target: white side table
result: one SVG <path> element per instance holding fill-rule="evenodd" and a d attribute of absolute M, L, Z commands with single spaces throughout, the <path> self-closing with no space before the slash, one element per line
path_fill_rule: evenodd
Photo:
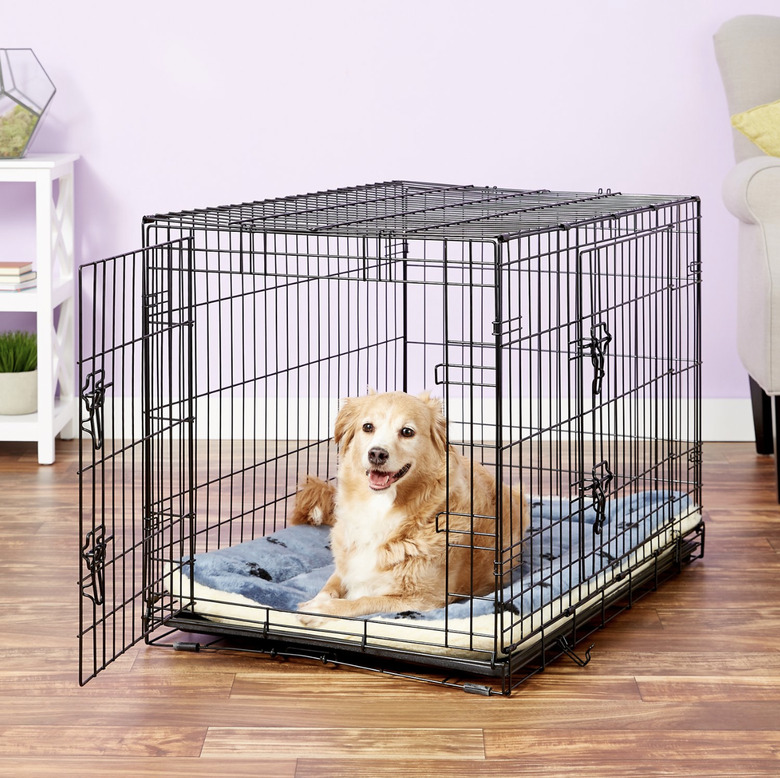
<path fill-rule="evenodd" d="M 49 464 L 54 463 L 54 439 L 59 434 L 67 440 L 77 435 L 77 417 L 75 375 L 74 305 L 74 259 L 73 170 L 78 154 L 29 154 L 23 159 L 0 159 L 0 182 L 31 182 L 35 184 L 36 200 L 36 251 L 33 269 L 37 271 L 37 287 L 19 292 L 0 292 L 0 328 L 4 329 L 2 319 L 2 312 L 35 312 L 37 321 L 38 368 L 38 413 L 16 416 L 0 416 L 0 440 L 38 441 L 38 463 Z M 59 307 L 59 315 L 55 325 L 55 312 Z M 2 217 L 0 213 L 0 232 L 2 228 Z"/>

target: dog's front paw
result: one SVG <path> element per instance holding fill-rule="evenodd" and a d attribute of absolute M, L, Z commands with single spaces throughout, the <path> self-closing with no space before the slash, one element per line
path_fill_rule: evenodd
<path fill-rule="evenodd" d="M 314 628 L 322 627 L 327 623 L 328 619 L 322 615 L 317 615 L 321 612 L 317 605 L 313 600 L 308 602 L 302 603 L 298 607 L 298 612 L 297 617 L 300 623 L 305 627 Z"/>
<path fill-rule="evenodd" d="M 297 607 L 298 611 L 307 611 L 319 613 L 323 612 L 322 608 L 333 599 L 333 595 L 320 591 L 317 595 L 308 601 L 299 603 Z"/>
<path fill-rule="evenodd" d="M 329 603 L 333 603 L 333 597 L 320 591 L 314 598 L 298 604 L 298 620 L 307 627 L 321 626 L 327 621 L 316 614 L 322 614 L 324 615 L 329 613 Z"/>
<path fill-rule="evenodd" d="M 299 612 L 296 617 L 302 626 L 309 628 L 321 628 L 325 626 L 328 620 L 326 617 Z"/>
<path fill-rule="evenodd" d="M 317 596 L 307 602 L 298 603 L 298 619 L 308 627 L 316 626 L 320 627 L 328 622 L 328 616 L 343 616 L 345 608 L 348 606 L 348 602 L 332 595 L 320 592 Z"/>

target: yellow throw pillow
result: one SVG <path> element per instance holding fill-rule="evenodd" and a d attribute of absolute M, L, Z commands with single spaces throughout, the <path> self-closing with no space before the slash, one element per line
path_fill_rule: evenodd
<path fill-rule="evenodd" d="M 780 157 L 780 100 L 766 104 L 761 105 L 730 117 L 732 125 L 746 136 L 763 151 L 767 154 Z"/>

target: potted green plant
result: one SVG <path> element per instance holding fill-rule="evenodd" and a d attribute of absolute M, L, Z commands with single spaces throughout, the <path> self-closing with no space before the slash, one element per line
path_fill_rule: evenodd
<path fill-rule="evenodd" d="M 0 415 L 18 415 L 37 412 L 37 339 L 34 333 L 14 331 L 0 334 Z"/>

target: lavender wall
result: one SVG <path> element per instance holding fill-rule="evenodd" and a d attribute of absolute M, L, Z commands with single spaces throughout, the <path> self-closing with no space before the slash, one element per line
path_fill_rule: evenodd
<path fill-rule="evenodd" d="M 343 0 L 284 2 L 222 0 L 139 0 L 121 5 L 90 0 L 34 0 L 2 8 L 2 46 L 32 46 L 59 89 L 33 151 L 75 151 L 83 155 L 77 169 L 77 253 L 81 263 L 138 247 L 144 213 L 234 202 L 394 178 L 526 187 L 696 194 L 703 200 L 704 320 L 704 396 L 712 401 L 736 399 L 745 410 L 746 378 L 735 353 L 735 222 L 720 201 L 720 183 L 733 162 L 728 114 L 713 53 L 712 35 L 724 20 L 742 13 L 780 13 L 777 0 L 656 0 L 650 4 L 617 0 L 482 0 Z M 0 260 L 28 253 L 32 191 L 0 184 Z"/>

